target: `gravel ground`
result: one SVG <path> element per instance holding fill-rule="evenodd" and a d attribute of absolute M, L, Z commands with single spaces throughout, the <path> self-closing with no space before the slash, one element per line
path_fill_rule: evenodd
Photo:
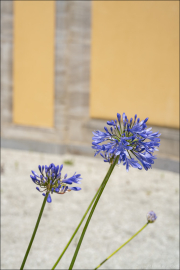
<path fill-rule="evenodd" d="M 177 173 L 155 169 L 146 172 L 131 168 L 127 174 L 124 166 L 119 166 L 114 170 L 97 207 L 89 226 L 73 269 L 93 269 L 146 223 L 146 213 L 151 210 L 155 211 L 158 217 L 154 224 L 150 224 L 133 240 L 99 269 L 179 269 L 179 177 Z M 24 269 L 51 269 L 74 231 L 105 175 L 109 166 L 100 159 L 71 155 L 56 155 L 6 149 L 2 149 L 1 184 L 1 269 L 19 269 L 30 239 L 44 197 L 38 192 L 29 176 L 31 170 L 37 171 L 38 164 L 61 164 L 65 161 L 72 161 L 71 165 L 65 164 L 63 171 L 70 176 L 75 172 L 82 174 L 82 191 L 76 192 L 70 192 L 64 195 L 53 194 L 51 204 L 47 203 L 30 253 Z M 72 257 L 80 235 L 80 230 L 73 241 L 56 269 L 68 269 Z"/>

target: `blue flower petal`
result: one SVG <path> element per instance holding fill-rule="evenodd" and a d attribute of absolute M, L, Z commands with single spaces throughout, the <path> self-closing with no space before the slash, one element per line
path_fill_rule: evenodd
<path fill-rule="evenodd" d="M 48 194 L 47 201 L 49 203 L 53 202 L 52 201 L 51 196 L 52 195 Z"/>
<path fill-rule="evenodd" d="M 79 187 L 69 187 L 70 190 L 78 191 L 82 189 Z"/>

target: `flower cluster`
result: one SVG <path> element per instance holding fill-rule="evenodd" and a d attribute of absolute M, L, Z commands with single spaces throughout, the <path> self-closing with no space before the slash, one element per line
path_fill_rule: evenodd
<path fill-rule="evenodd" d="M 132 117 L 129 121 L 127 117 L 123 112 L 121 120 L 121 115 L 117 112 L 117 120 L 107 121 L 107 123 L 110 127 L 110 131 L 107 127 L 104 126 L 105 132 L 99 131 L 99 130 L 94 132 L 92 148 L 96 150 L 95 155 L 99 154 L 103 157 L 105 162 L 111 163 L 115 160 L 116 156 L 119 156 L 118 163 L 119 164 L 122 162 L 126 167 L 127 172 L 130 166 L 135 168 L 142 169 L 143 166 L 145 170 L 151 169 L 150 168 L 157 156 L 153 156 L 153 152 L 159 150 L 155 147 L 159 147 L 160 143 L 159 135 L 162 135 L 157 132 L 154 133 L 150 130 L 153 128 L 147 128 L 146 124 L 148 120 L 148 118 L 140 122 L 140 120 L 135 114 L 134 120 Z"/>
<path fill-rule="evenodd" d="M 147 218 L 147 219 L 149 223 L 153 223 L 157 218 L 157 214 L 156 216 L 155 212 L 151 211 L 149 213 L 148 211 Z"/>
<path fill-rule="evenodd" d="M 64 177 L 61 176 L 61 172 L 63 167 L 63 165 L 59 166 L 60 165 L 56 166 L 52 163 L 48 166 L 38 166 L 40 173 L 40 175 L 33 171 L 32 172 L 33 175 L 29 175 L 34 183 L 40 187 L 36 187 L 36 188 L 39 192 L 43 192 L 45 191 L 46 193 L 41 193 L 43 194 L 41 195 L 46 196 L 46 194 L 48 192 L 47 202 L 51 204 L 52 200 L 50 194 L 51 192 L 51 194 L 54 192 L 58 194 L 63 194 L 72 190 L 77 191 L 81 190 L 81 188 L 79 187 L 71 187 L 67 186 L 70 185 L 74 183 L 79 184 L 80 184 L 80 180 L 82 179 L 80 174 L 75 173 L 72 177 L 68 178 L 66 173 Z"/>

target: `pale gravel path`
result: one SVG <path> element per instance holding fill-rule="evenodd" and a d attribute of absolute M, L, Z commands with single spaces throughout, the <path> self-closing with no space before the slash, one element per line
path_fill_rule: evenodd
<path fill-rule="evenodd" d="M 127 174 L 124 165 L 115 169 L 97 207 L 89 226 L 73 269 L 92 269 L 123 243 L 146 223 L 146 213 L 150 210 L 154 210 L 158 216 L 157 222 L 150 225 L 129 244 L 102 266 L 100 269 L 179 269 L 179 175 L 175 173 L 153 169 L 147 172 L 131 168 Z M 64 165 L 63 174 L 72 175 L 75 171 L 82 174 L 82 192 L 71 192 L 64 195 L 53 194 L 51 204 L 47 204 L 33 245 L 24 269 L 51 269 L 76 227 L 104 177 L 109 166 L 100 159 L 70 155 L 59 156 L 50 154 L 38 153 L 6 149 L 2 149 L 2 164 L 4 168 L 1 181 L 1 269 L 19 269 L 33 230 L 44 197 L 38 192 L 29 176 L 31 169 L 38 171 L 37 166 L 41 164 L 61 164 L 65 160 L 73 160 L 74 165 Z M 79 232 L 56 269 L 68 269 L 80 232 Z"/>

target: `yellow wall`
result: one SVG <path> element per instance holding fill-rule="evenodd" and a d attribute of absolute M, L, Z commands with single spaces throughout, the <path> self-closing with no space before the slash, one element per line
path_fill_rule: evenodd
<path fill-rule="evenodd" d="M 14 48 L 13 75 L 14 79 L 13 92 L 13 122 L 17 124 L 36 126 L 49 127 L 53 127 L 54 111 L 54 50 L 55 16 L 55 1 L 14 1 Z"/>
<path fill-rule="evenodd" d="M 117 112 L 121 113 L 125 112 L 129 118 L 136 113 L 142 119 L 149 116 L 149 123 L 152 124 L 177 128 L 179 125 L 179 25 L 179 1 L 93 1 L 92 34 L 91 78 L 91 102 L 90 111 L 91 117 L 98 118 L 115 119 Z"/>

